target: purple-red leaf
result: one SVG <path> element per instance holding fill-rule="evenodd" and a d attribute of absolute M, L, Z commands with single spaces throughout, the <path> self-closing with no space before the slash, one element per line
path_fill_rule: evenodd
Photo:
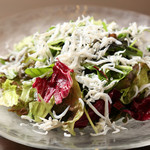
<path fill-rule="evenodd" d="M 134 119 L 142 121 L 149 120 L 150 120 L 150 96 L 149 96 L 145 98 L 140 100 L 138 99 L 134 99 L 129 109 L 130 110 L 124 110 L 124 112 L 126 112 L 130 114 Z"/>
<path fill-rule="evenodd" d="M 126 112 L 127 113 L 133 118 L 136 120 L 142 121 L 149 120 L 150 120 L 150 96 L 147 97 L 143 99 L 137 98 L 133 99 L 133 100 L 130 104 L 126 105 L 123 104 L 119 99 L 119 92 L 117 93 L 116 91 L 112 91 L 112 94 L 117 96 L 116 97 L 115 99 L 115 96 L 113 100 L 112 98 L 113 104 L 114 102 L 113 107 L 114 107 L 122 112 Z M 116 94 L 113 93 L 115 92 Z"/>
<path fill-rule="evenodd" d="M 85 112 L 80 119 L 75 123 L 75 127 L 78 128 L 82 128 L 87 126 L 89 121 L 88 120 L 85 114 Z M 103 116 L 104 114 L 105 103 L 104 100 L 100 100 L 102 99 L 98 100 L 92 105 L 97 109 L 98 113 L 99 111 Z M 98 121 L 98 120 L 100 117 L 96 114 L 95 113 L 90 107 L 88 110 L 88 113 L 90 117 L 93 122 Z M 110 110 L 110 104 L 109 106 L 109 112 Z"/>
<path fill-rule="evenodd" d="M 53 68 L 53 73 L 51 77 L 52 78 L 46 79 L 47 78 L 42 78 L 38 77 L 33 85 L 33 88 L 36 88 L 38 93 L 41 95 L 45 102 L 49 102 L 49 101 L 53 95 L 54 97 L 56 105 L 62 103 L 62 99 L 66 98 L 68 96 L 70 89 L 71 88 L 73 83 L 70 73 L 74 71 L 70 69 L 64 64 L 59 61 L 58 60 L 55 64 L 55 66 Z"/>

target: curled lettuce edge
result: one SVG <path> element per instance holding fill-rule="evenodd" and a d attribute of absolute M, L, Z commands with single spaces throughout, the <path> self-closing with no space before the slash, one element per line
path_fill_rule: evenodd
<path fill-rule="evenodd" d="M 72 120 L 69 120 L 63 123 L 63 127 L 61 128 L 65 131 L 66 131 L 70 132 L 74 137 L 76 134 L 74 130 L 75 122 L 79 120 L 83 114 L 84 112 L 84 107 L 80 101 L 79 102 L 79 98 L 83 97 L 82 96 L 82 94 L 78 83 L 75 78 L 75 73 L 72 73 L 71 77 L 72 76 L 73 83 L 72 87 L 68 96 L 65 100 L 67 101 L 65 102 L 69 101 L 70 105 L 70 107 L 77 108 L 72 112 L 74 115 Z"/>
<path fill-rule="evenodd" d="M 36 122 L 40 122 L 42 121 L 41 118 L 45 118 L 48 114 L 51 114 L 51 110 L 55 103 L 53 96 L 50 101 L 48 102 L 50 103 L 46 103 L 41 97 L 40 95 L 41 101 L 33 101 L 29 103 L 29 111 L 28 116 Z"/>
<path fill-rule="evenodd" d="M 0 105 L 7 106 L 5 107 L 10 107 L 14 105 L 17 105 L 18 103 L 19 96 L 16 92 L 16 87 L 18 86 L 14 85 L 12 85 L 10 84 L 14 81 L 8 79 L 3 83 L 2 84 L 2 96 L 0 98 Z"/>

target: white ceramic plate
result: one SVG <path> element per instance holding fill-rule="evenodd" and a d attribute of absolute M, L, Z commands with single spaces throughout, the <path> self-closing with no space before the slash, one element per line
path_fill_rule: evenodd
<path fill-rule="evenodd" d="M 0 106 L 0 135 L 12 141 L 37 148 L 50 149 L 97 149 L 95 148 L 104 149 L 125 149 L 138 147 L 145 146 L 150 144 L 150 121 L 140 122 L 132 120 L 124 126 L 129 129 L 116 134 L 109 133 L 108 135 L 104 136 L 93 137 L 89 136 L 89 129 L 86 129 L 87 134 L 82 136 L 78 135 L 75 137 L 69 137 L 71 138 L 64 137 L 63 133 L 60 129 L 56 130 L 50 131 L 48 135 L 40 135 L 34 132 L 32 127 L 30 125 L 24 126 L 20 126 L 21 122 L 27 123 L 27 121 L 21 120 L 20 117 L 13 113 L 7 111 L 7 108 Z M 45 31 L 52 25 L 57 23 L 61 23 L 65 21 L 76 20 L 78 16 L 84 15 L 86 16 L 88 15 L 93 16 L 97 19 L 105 19 L 109 22 L 112 21 L 116 21 L 118 24 L 126 26 L 131 22 L 136 22 L 143 25 L 150 25 L 150 18 L 147 16 L 139 14 L 132 12 L 110 9 L 93 6 L 84 6 L 76 7 L 71 5 L 69 6 L 58 6 L 38 9 L 26 12 L 4 19 L 0 21 L 0 52 L 2 56 L 7 53 L 5 46 L 6 41 L 10 45 L 10 49 L 12 49 L 12 45 L 24 37 L 28 35 L 32 34 L 37 31 Z"/>

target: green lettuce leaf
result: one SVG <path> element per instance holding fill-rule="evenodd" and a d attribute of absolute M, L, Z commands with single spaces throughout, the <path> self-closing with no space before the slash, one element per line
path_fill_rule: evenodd
<path fill-rule="evenodd" d="M 85 21 L 81 22 L 77 25 L 80 27 L 85 26 L 87 24 L 84 22 Z"/>
<path fill-rule="evenodd" d="M 135 86 L 139 87 L 137 88 L 139 89 L 142 85 L 147 84 L 150 82 L 150 80 L 148 74 L 148 73 L 150 70 L 146 64 L 141 63 L 141 70 L 139 74 L 138 75 L 139 67 L 134 69 L 136 69 L 136 71 L 133 71 L 137 74 L 136 75 L 133 79 L 133 80 L 128 79 L 129 80 L 131 81 L 127 81 L 127 79 L 126 80 L 125 78 L 125 82 L 122 82 L 119 84 L 127 84 L 126 82 L 128 82 L 128 86 L 127 88 L 123 89 L 120 90 L 122 94 L 121 99 L 119 99 L 123 102 L 121 103 L 128 104 L 132 102 L 132 99 L 135 93 Z M 128 78 L 130 77 L 130 79 L 133 73 L 131 72 L 132 73 Z M 146 91 L 141 91 L 141 93 L 144 92 Z"/>
<path fill-rule="evenodd" d="M 1 58 L 0 59 L 0 63 L 4 65 L 6 61 L 5 59 Z"/>
<path fill-rule="evenodd" d="M 30 59 L 35 61 L 35 62 L 37 61 L 41 62 L 45 62 L 46 60 L 46 58 L 40 59 L 32 57 L 28 57 L 28 61 Z M 26 59 L 26 61 L 27 61 L 27 60 Z"/>
<path fill-rule="evenodd" d="M 90 17 L 89 21 L 92 22 L 93 22 L 94 25 L 102 25 L 102 21 L 100 20 L 94 20 L 94 17 Z"/>
<path fill-rule="evenodd" d="M 32 57 L 27 57 L 21 62 L 24 63 L 28 63 L 30 61 L 34 61 L 37 62 L 35 61 L 44 62 L 42 63 L 46 62 L 46 58 L 41 59 Z"/>
<path fill-rule="evenodd" d="M 130 66 L 116 65 L 115 68 L 123 72 L 124 73 L 121 73 L 109 70 L 107 71 L 106 76 L 107 76 L 109 80 L 111 80 L 111 82 L 114 80 L 117 80 L 119 82 L 121 80 L 132 71 L 132 67 Z M 111 79 L 112 77 L 113 79 L 112 81 Z"/>
<path fill-rule="evenodd" d="M 49 48 L 53 56 L 54 57 L 58 55 L 59 53 L 60 55 L 60 52 L 62 48 L 62 47 L 64 44 L 65 40 L 63 39 L 59 39 L 55 41 L 53 41 L 48 43 Z"/>
<path fill-rule="evenodd" d="M 116 72 L 111 70 L 108 70 L 106 73 L 107 78 L 108 76 L 108 81 L 106 85 L 106 86 L 110 84 L 111 82 L 115 81 L 115 82 L 114 86 L 106 90 L 105 92 L 109 92 L 115 85 L 116 87 L 118 83 L 123 79 L 132 71 L 132 67 L 130 66 L 116 65 L 115 68 L 123 72 L 123 73 Z"/>
<path fill-rule="evenodd" d="M 49 103 L 46 103 L 44 100 L 31 102 L 29 104 L 29 111 L 28 115 L 30 118 L 35 120 L 35 122 L 41 122 L 40 116 L 41 118 L 45 118 L 50 112 L 51 114 L 51 110 L 53 106 L 55 103 L 54 97 L 53 99 L 52 97 Z"/>
<path fill-rule="evenodd" d="M 116 53 L 118 51 L 123 51 L 126 50 L 124 51 L 126 52 L 122 53 L 123 57 L 130 58 L 133 56 L 138 56 L 142 57 L 143 56 L 143 52 L 137 48 L 136 47 L 136 46 L 132 44 L 133 45 L 128 46 L 127 42 L 125 41 L 120 41 L 123 43 L 120 45 L 115 44 L 117 43 L 112 43 L 106 53 L 106 56 L 110 55 L 114 55 L 114 53 Z"/>
<path fill-rule="evenodd" d="M 55 26 L 51 26 L 47 31 L 47 32 L 54 29 L 55 28 L 57 28 Z"/>
<path fill-rule="evenodd" d="M 32 36 L 29 36 L 25 38 L 17 44 L 14 45 L 14 50 L 19 51 L 20 51 L 25 47 L 29 47 L 30 45 L 30 48 L 32 44 L 33 46 L 34 41 Z"/>
<path fill-rule="evenodd" d="M 11 69 L 7 70 L 6 78 L 7 77 L 9 79 L 13 79 L 17 76 L 17 72 L 16 72 L 12 69 Z"/>
<path fill-rule="evenodd" d="M 54 64 L 50 65 L 49 67 L 39 68 L 27 68 L 25 71 L 26 74 L 33 78 L 36 77 L 37 77 L 47 74 L 50 76 L 51 76 L 53 72 L 53 68 Z"/>
<path fill-rule="evenodd" d="M 74 128 L 75 122 L 79 120 L 83 114 L 84 110 L 83 112 L 82 104 L 78 102 L 78 107 L 77 105 L 78 109 L 77 111 L 76 111 L 74 116 L 72 120 L 70 120 L 66 121 L 63 125 L 63 130 L 66 131 L 70 132 L 74 137 L 76 134 L 74 130 Z"/>
<path fill-rule="evenodd" d="M 88 63 L 84 63 L 86 64 L 82 64 L 85 68 L 89 70 L 91 72 L 88 72 L 90 77 L 91 75 L 92 77 L 93 73 L 97 74 L 100 80 L 107 80 L 107 78 L 104 74 L 103 72 L 98 70 L 100 68 L 96 66 Z M 95 66 L 95 67 L 94 68 L 94 66 Z M 96 68 L 97 68 L 97 69 L 96 70 Z"/>
<path fill-rule="evenodd" d="M 120 39 L 123 38 L 127 37 L 128 33 L 121 33 L 116 37 Z"/>
<path fill-rule="evenodd" d="M 48 43 L 48 45 L 53 45 L 51 46 L 58 45 L 65 42 L 65 40 L 63 39 L 59 39 Z"/>
<path fill-rule="evenodd" d="M 1 73 L 0 75 L 0 79 L 2 77 L 5 77 L 5 74 Z"/>
<path fill-rule="evenodd" d="M 82 115 L 83 115 L 84 109 L 82 106 L 82 105 L 79 100 L 82 96 L 82 94 L 78 83 L 75 78 L 75 73 L 71 73 L 72 81 L 73 79 L 73 84 L 71 88 L 68 96 L 64 99 L 63 100 L 61 104 L 55 105 L 54 105 L 53 109 L 56 113 L 58 115 L 62 113 L 68 106 L 70 106 L 68 111 L 66 115 L 62 118 L 62 121 L 64 121 L 63 126 L 64 127 L 62 127 L 64 131 L 68 131 L 69 132 L 73 135 L 77 135 L 76 134 L 74 130 L 74 126 L 76 121 L 79 120 Z"/>
<path fill-rule="evenodd" d="M 107 23 L 103 21 L 102 24 L 105 31 L 108 32 L 107 26 L 109 25 L 105 24 Z"/>
<path fill-rule="evenodd" d="M 16 90 L 16 85 L 11 85 L 11 83 L 14 82 L 8 79 L 2 84 L 2 91 L 3 89 L 2 96 L 0 99 L 0 105 L 3 105 L 9 107 L 15 105 L 17 105 L 18 101 L 19 95 L 17 95 Z"/>
<path fill-rule="evenodd" d="M 84 67 L 89 70 L 88 72 L 90 77 L 91 76 L 94 74 L 97 74 L 100 80 L 107 80 L 106 86 L 115 80 L 116 82 L 114 86 L 116 86 L 118 82 L 124 78 L 132 71 L 132 67 L 130 66 L 116 65 L 115 68 L 123 72 L 124 73 L 119 73 L 111 70 L 107 70 L 106 73 L 105 73 L 101 71 L 99 71 L 99 67 L 88 63 L 83 64 Z M 109 92 L 113 87 L 112 88 L 105 91 L 105 92 Z"/>
<path fill-rule="evenodd" d="M 20 99 L 25 102 L 33 101 L 34 97 L 34 94 L 35 90 L 36 89 L 32 88 L 32 84 L 34 83 L 27 81 L 23 83 L 22 87 L 22 91 Z"/>

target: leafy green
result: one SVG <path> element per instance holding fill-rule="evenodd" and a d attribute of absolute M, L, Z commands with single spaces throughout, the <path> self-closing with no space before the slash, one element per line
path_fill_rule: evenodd
<path fill-rule="evenodd" d="M 85 26 L 87 24 L 85 22 L 81 22 L 77 25 L 80 27 Z"/>
<path fill-rule="evenodd" d="M 124 51 L 126 52 L 122 53 L 123 57 L 130 58 L 132 56 L 138 56 L 142 57 L 143 56 L 143 52 L 137 48 L 131 45 L 129 46 L 128 47 L 126 41 L 122 41 L 122 45 L 118 45 L 114 43 L 112 43 L 106 53 L 106 56 L 110 55 L 114 55 L 114 53 L 119 51 L 123 51 L 126 50 Z"/>
<path fill-rule="evenodd" d="M 131 86 L 132 83 L 134 79 L 135 79 L 139 69 L 139 65 L 138 64 L 134 66 L 133 69 L 124 79 L 120 80 L 121 81 L 117 84 L 116 89 L 118 89 L 120 92 L 121 89 L 125 89 Z"/>
<path fill-rule="evenodd" d="M 27 68 L 25 71 L 26 74 L 33 78 L 36 77 L 42 76 L 43 75 L 48 74 L 48 76 L 51 76 L 53 72 L 53 68 L 54 64 L 50 65 L 49 67 L 37 68 Z"/>
<path fill-rule="evenodd" d="M 123 38 L 127 37 L 128 34 L 126 33 L 121 33 L 116 37 L 120 39 Z"/>
<path fill-rule="evenodd" d="M 109 92 L 112 88 L 118 84 L 118 82 L 125 78 L 132 70 L 132 67 L 129 66 L 117 65 L 116 64 L 115 68 L 123 72 L 123 73 L 116 72 L 111 70 L 108 70 L 106 73 L 107 78 L 108 76 L 108 81 L 106 85 L 106 86 L 110 84 L 111 82 L 115 81 L 115 82 L 114 86 L 109 89 L 108 89 L 104 92 Z"/>
<path fill-rule="evenodd" d="M 52 56 L 54 57 L 60 54 L 60 51 L 56 50 L 50 49 Z"/>
<path fill-rule="evenodd" d="M 134 40 L 129 46 L 129 47 L 133 47 L 137 41 L 138 40 Z"/>
<path fill-rule="evenodd" d="M 27 57 L 21 62 L 23 63 L 27 63 L 32 60 L 36 62 L 38 61 L 41 62 L 46 62 L 46 58 L 41 59 L 32 57 Z M 32 63 L 31 62 L 31 64 L 32 64 Z"/>
<path fill-rule="evenodd" d="M 66 41 L 63 39 L 59 39 L 48 43 L 48 45 L 56 45 L 60 43 L 64 43 Z"/>
<path fill-rule="evenodd" d="M 105 31 L 108 32 L 106 21 L 105 23 L 103 20 L 102 24 Z"/>
<path fill-rule="evenodd" d="M 137 48 L 133 47 L 134 46 L 129 46 L 129 48 L 130 49 L 126 50 L 125 54 L 131 56 L 138 56 L 142 57 L 143 56 L 143 52 Z"/>
<path fill-rule="evenodd" d="M 116 65 L 115 68 L 121 71 L 122 71 L 122 73 L 116 72 L 108 69 L 106 72 L 107 73 L 102 72 L 98 66 L 95 66 L 91 64 L 88 63 L 82 64 L 85 68 L 91 71 L 92 72 L 88 72 L 90 77 L 90 75 L 92 76 L 93 74 L 97 74 L 100 80 L 107 80 L 106 86 L 115 80 L 116 82 L 116 84 L 114 86 L 121 80 L 127 76 L 130 72 L 131 70 L 132 72 L 132 67 L 130 66 Z M 108 89 L 108 90 L 104 92 L 107 92 L 112 89 Z"/>
<path fill-rule="evenodd" d="M 9 107 L 15 105 L 17 105 L 18 101 L 19 95 L 17 95 L 16 90 L 16 85 L 11 85 L 11 83 L 14 82 L 8 79 L 2 84 L 3 93 L 2 91 L 2 97 L 0 99 L 0 105 L 3 105 Z"/>
<path fill-rule="evenodd" d="M 88 63 L 83 63 L 85 64 L 82 64 L 85 68 L 91 71 L 92 72 L 88 72 L 90 73 L 89 76 L 92 76 L 94 72 L 96 74 L 97 74 L 100 80 L 107 80 L 107 78 L 105 74 L 100 70 L 99 69 L 98 67 Z"/>
<path fill-rule="evenodd" d="M 0 63 L 4 65 L 6 61 L 2 58 L 0 58 Z"/>
<path fill-rule="evenodd" d="M 54 29 L 55 27 L 56 26 L 51 26 L 47 31 L 47 32 Z"/>
<path fill-rule="evenodd" d="M 149 53 L 150 51 L 150 47 L 148 45 L 147 50 Z"/>
<path fill-rule="evenodd" d="M 59 51 L 61 50 L 61 47 L 57 47 L 55 46 L 49 45 L 49 48 L 54 50 Z"/>
<path fill-rule="evenodd" d="M 0 74 L 0 77 L 5 77 L 5 74 Z"/>
<path fill-rule="evenodd" d="M 85 107 L 84 110 L 84 111 L 88 120 L 92 127 L 96 134 L 97 133 L 98 133 L 97 129 L 93 123 Z"/>
<path fill-rule="evenodd" d="M 33 61 L 45 62 L 46 60 L 46 58 L 40 59 L 32 57 L 28 57 L 28 60 L 26 60 L 26 63 L 29 59 L 35 60 Z"/>
<path fill-rule="evenodd" d="M 62 48 L 62 47 L 64 44 L 65 40 L 63 39 L 59 39 L 55 41 L 53 41 L 48 43 L 49 48 L 53 56 L 53 57 L 57 56 L 60 52 Z"/>
<path fill-rule="evenodd" d="M 35 90 L 36 89 L 32 88 L 32 84 L 34 83 L 27 81 L 23 83 L 22 87 L 22 91 L 20 99 L 25 102 L 28 102 L 33 101 L 34 97 L 34 94 Z"/>
<path fill-rule="evenodd" d="M 93 22 L 94 25 L 102 25 L 102 21 L 100 20 L 96 20 L 98 21 L 94 20 L 94 17 L 92 17 L 88 20 L 91 22 Z"/>
<path fill-rule="evenodd" d="M 54 98 L 51 98 L 50 102 L 48 103 L 47 104 L 44 100 L 31 102 L 29 104 L 29 111 L 28 115 L 30 118 L 35 120 L 35 122 L 41 122 L 41 119 L 39 118 L 44 118 L 50 113 L 52 108 L 55 103 Z"/>
<path fill-rule="evenodd" d="M 130 71 L 132 71 L 132 67 L 130 66 L 116 65 L 115 68 L 122 72 L 124 73 L 121 73 L 110 70 L 108 70 L 106 74 L 109 79 L 114 78 L 112 79 L 117 79 L 119 81 L 123 79 L 127 74 L 129 74 Z"/>
<path fill-rule="evenodd" d="M 135 87 L 136 85 L 139 89 L 142 85 L 147 84 L 150 82 L 148 75 L 148 73 L 150 70 L 146 64 L 142 64 L 141 62 L 141 70 L 139 74 L 136 72 L 140 69 L 138 68 L 139 69 L 135 72 L 137 73 L 135 78 L 134 78 L 132 82 L 130 82 L 129 86 L 127 88 L 123 89 L 121 89 L 121 91 L 122 95 L 120 101 L 121 99 L 122 103 L 127 104 L 129 104 L 132 100 L 133 95 L 134 97 L 135 91 Z"/>
<path fill-rule="evenodd" d="M 17 44 L 14 45 L 14 49 L 17 51 L 19 51 L 23 49 L 21 48 L 28 47 L 30 44 L 31 46 L 34 42 L 34 41 L 32 36 L 29 36 L 25 38 Z"/>
<path fill-rule="evenodd" d="M 85 63 L 81 65 L 90 70 L 97 70 L 93 67 L 94 65 L 88 63 Z"/>
<path fill-rule="evenodd" d="M 75 115 L 72 120 L 69 120 L 63 124 L 63 130 L 66 131 L 70 132 L 71 134 L 75 136 L 76 134 L 74 130 L 74 128 L 75 122 L 79 120 L 83 114 L 82 104 L 80 104 L 82 103 L 78 104 L 78 109 L 75 114 Z"/>
<path fill-rule="evenodd" d="M 14 79 L 17 75 L 17 71 L 16 73 L 13 69 L 9 69 L 7 72 L 6 78 L 7 77 L 9 79 Z"/>

